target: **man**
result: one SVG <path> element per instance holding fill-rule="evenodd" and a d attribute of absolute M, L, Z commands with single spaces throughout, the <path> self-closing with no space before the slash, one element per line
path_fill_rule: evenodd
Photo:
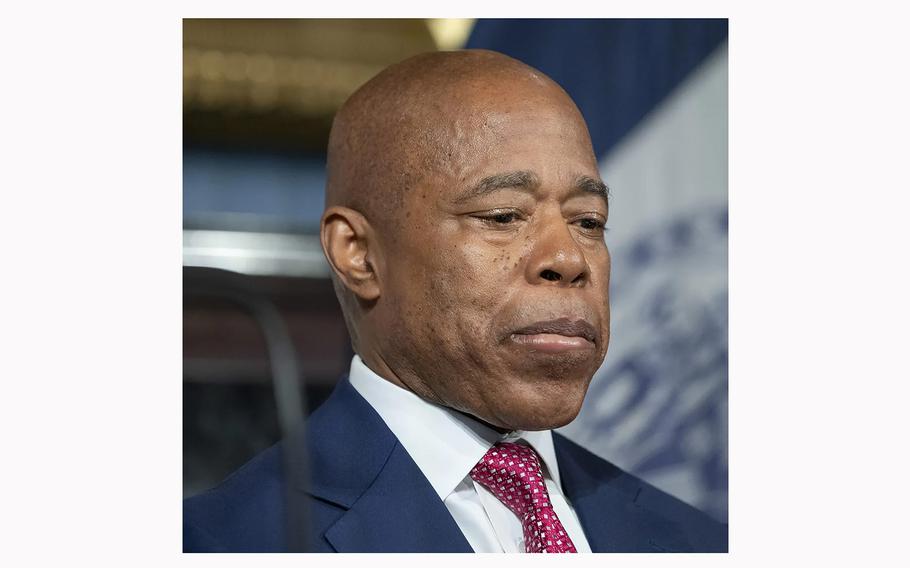
<path fill-rule="evenodd" d="M 609 203 L 584 121 L 568 95 L 550 79 L 520 62 L 494 52 L 473 50 L 420 55 L 388 68 L 355 92 L 336 115 L 329 141 L 326 207 L 320 236 L 355 350 L 350 373 L 306 424 L 311 460 L 310 485 L 283 476 L 281 444 L 264 452 L 214 490 L 185 502 L 184 548 L 189 551 L 279 551 L 287 548 L 284 491 L 307 491 L 311 514 L 311 546 L 318 551 L 450 551 L 473 552 L 727 551 L 726 527 L 551 432 L 577 417 L 591 378 L 603 361 L 609 340 L 609 253 L 603 238 Z"/>

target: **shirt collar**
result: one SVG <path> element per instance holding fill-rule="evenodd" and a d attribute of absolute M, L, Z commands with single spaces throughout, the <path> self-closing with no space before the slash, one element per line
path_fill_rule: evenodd
<path fill-rule="evenodd" d="M 349 376 L 351 384 L 377 412 L 423 473 L 443 501 L 469 473 L 492 445 L 499 441 L 517 442 L 524 441 L 536 450 L 552 479 L 561 487 L 551 431 L 517 431 L 503 435 L 475 419 L 451 409 L 429 402 L 381 377 L 366 366 L 357 354 L 352 359 Z"/>

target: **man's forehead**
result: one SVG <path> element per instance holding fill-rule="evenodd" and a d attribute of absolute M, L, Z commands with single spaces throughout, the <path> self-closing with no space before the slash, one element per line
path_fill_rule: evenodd
<path fill-rule="evenodd" d="M 517 105 L 506 102 L 498 105 L 494 102 L 476 113 L 469 108 L 461 113 L 458 119 L 429 126 L 435 130 L 434 141 L 435 148 L 429 147 L 418 148 L 414 151 L 432 150 L 436 159 L 432 165 L 439 165 L 462 181 L 475 182 L 488 175 L 509 171 L 536 171 L 538 175 L 544 175 L 546 167 L 558 167 L 563 177 L 584 174 L 597 178 L 598 172 L 597 162 L 586 126 L 579 115 L 542 99 Z"/>
<path fill-rule="evenodd" d="M 421 143 L 421 137 L 415 137 L 414 155 L 422 153 L 425 157 L 420 174 L 435 197 L 455 205 L 507 188 L 528 190 L 531 194 L 539 194 L 541 189 L 597 195 L 608 201 L 606 186 L 600 181 L 597 164 L 585 125 L 578 114 L 546 97 L 534 97 L 522 100 L 515 97 L 476 99 L 470 105 L 461 105 L 449 120 L 432 122 L 426 126 L 433 131 L 429 144 Z"/>
<path fill-rule="evenodd" d="M 384 207 L 383 203 L 401 203 L 401 192 L 414 182 L 441 174 L 460 183 L 477 173 L 480 162 L 495 155 L 507 161 L 516 149 L 507 142 L 541 135 L 538 127 L 545 121 L 552 125 L 550 137 L 573 140 L 573 154 L 585 156 L 586 164 L 595 163 L 586 127 L 575 105 L 562 89 L 540 72 L 502 54 L 470 50 L 418 56 L 388 69 L 370 81 L 349 99 L 336 118 L 329 144 L 327 203 L 345 203 L 369 208 Z M 530 169 L 533 164 L 507 164 L 509 170 Z"/>

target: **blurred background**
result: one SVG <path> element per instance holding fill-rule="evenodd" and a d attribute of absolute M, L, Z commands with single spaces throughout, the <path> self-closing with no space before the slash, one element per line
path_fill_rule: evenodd
<path fill-rule="evenodd" d="M 497 49 L 543 71 L 567 89 L 587 120 L 604 179 L 613 192 L 607 241 L 613 255 L 612 338 L 607 359 L 593 381 L 580 417 L 561 431 L 594 452 L 726 522 L 727 514 L 727 191 L 728 80 L 726 20 L 486 20 L 455 19 L 361 20 L 183 20 L 183 236 L 184 304 L 183 451 L 184 497 L 207 489 L 278 439 L 290 411 L 277 405 L 273 368 L 279 371 L 278 400 L 303 401 L 310 410 L 323 401 L 347 369 L 353 354 L 318 240 L 318 223 L 323 207 L 325 148 L 333 114 L 350 93 L 386 66 L 420 52 L 466 48 Z"/>

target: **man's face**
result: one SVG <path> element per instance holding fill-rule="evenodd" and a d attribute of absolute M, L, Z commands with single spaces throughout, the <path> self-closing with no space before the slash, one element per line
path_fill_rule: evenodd
<path fill-rule="evenodd" d="M 383 235 L 385 264 L 380 320 L 388 327 L 381 335 L 388 361 L 406 383 L 419 378 L 443 404 L 477 417 L 499 428 L 532 430 L 558 427 L 572 421 L 579 411 L 591 377 L 603 361 L 609 340 L 609 300 L 610 256 L 602 235 L 608 211 L 589 138 L 576 112 L 564 100 L 550 96 L 531 101 L 499 101 L 457 115 L 442 130 L 440 155 L 422 182 L 411 188 L 405 198 L 402 224 Z"/>

